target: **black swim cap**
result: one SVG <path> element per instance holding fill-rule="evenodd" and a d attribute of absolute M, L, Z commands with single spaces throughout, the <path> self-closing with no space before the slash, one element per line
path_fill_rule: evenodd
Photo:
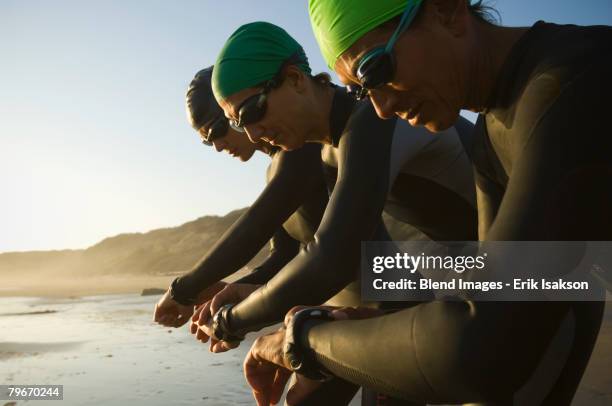
<path fill-rule="evenodd" d="M 209 122 L 218 116 L 224 114 L 214 97 L 211 86 L 211 81 L 213 65 L 196 73 L 187 90 L 186 95 L 186 104 L 188 119 L 192 127 L 197 131 L 206 123 Z"/>

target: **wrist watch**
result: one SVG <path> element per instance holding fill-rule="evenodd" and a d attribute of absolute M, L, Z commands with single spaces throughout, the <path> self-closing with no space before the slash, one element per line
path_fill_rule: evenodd
<path fill-rule="evenodd" d="M 237 343 L 243 340 L 244 336 L 239 335 L 232 332 L 229 325 L 229 314 L 231 310 L 234 306 L 234 304 L 226 304 L 221 307 L 216 313 L 213 317 L 213 325 L 212 323 L 213 334 L 216 339 L 219 340 L 225 341 L 229 343 Z"/>
<path fill-rule="evenodd" d="M 311 349 L 307 348 L 303 341 L 304 329 L 305 324 L 311 322 L 318 322 L 334 320 L 329 310 L 316 308 L 302 310 L 294 314 L 286 328 L 284 348 L 284 355 L 290 366 L 293 371 L 310 379 L 322 382 L 327 381 L 333 378 L 332 374 L 324 368 L 318 364 Z"/>
<path fill-rule="evenodd" d="M 196 305 L 197 297 L 188 297 L 180 292 L 179 281 L 181 277 L 176 277 L 172 282 L 170 286 L 170 295 L 173 300 L 178 303 L 185 306 L 191 306 Z"/>

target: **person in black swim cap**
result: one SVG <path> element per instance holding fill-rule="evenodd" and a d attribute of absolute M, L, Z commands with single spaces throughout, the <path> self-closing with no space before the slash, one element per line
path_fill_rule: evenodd
<path fill-rule="evenodd" d="M 318 225 L 327 201 L 327 192 L 321 170 L 320 147 L 313 145 L 290 154 L 281 151 L 264 142 L 255 144 L 250 142 L 247 137 L 229 127 L 222 111 L 213 97 L 210 82 L 213 68 L 209 67 L 198 72 L 191 82 L 186 93 L 186 104 L 189 122 L 198 133 L 204 144 L 214 146 L 218 152 L 225 150 L 242 161 L 248 161 L 257 149 L 273 159 L 267 171 L 268 184 L 254 203 L 234 224 L 192 270 L 176 279 L 156 306 L 154 316 L 156 322 L 169 327 L 178 327 L 186 323 L 194 312 L 194 305 L 204 303 L 227 285 L 221 279 L 241 269 L 270 239 L 270 256 L 250 274 L 235 282 L 258 285 L 266 281 L 298 252 L 300 244 L 305 244 L 311 240 Z"/>
<path fill-rule="evenodd" d="M 214 147 L 218 152 L 225 151 L 244 162 L 248 161 L 257 149 L 268 154 L 274 149 L 266 142 L 252 143 L 243 135 L 230 127 L 227 119 L 213 97 L 210 81 L 212 76 L 213 68 L 212 66 L 198 72 L 190 84 L 186 94 L 186 104 L 188 119 L 191 125 L 199 134 L 203 144 Z"/>

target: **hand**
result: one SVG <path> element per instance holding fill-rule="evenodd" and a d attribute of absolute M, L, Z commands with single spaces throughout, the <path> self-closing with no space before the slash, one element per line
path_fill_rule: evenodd
<path fill-rule="evenodd" d="M 276 332 L 259 337 L 253 344 L 245 359 L 244 366 L 245 378 L 251 387 L 258 406 L 274 404 L 278 403 L 288 379 L 292 372 L 290 366 L 284 356 L 285 327 Z M 297 374 L 295 384 L 289 389 L 286 400 L 288 404 L 297 404 L 321 384 Z M 307 308 L 306 306 L 296 306 L 289 311 L 285 318 L 285 326 L 297 311 Z M 319 306 L 326 309 L 332 310 L 337 308 L 326 306 Z"/>
<path fill-rule="evenodd" d="M 288 389 L 285 401 L 286 406 L 299 405 L 306 399 L 310 396 L 310 394 L 319 388 L 324 382 L 315 381 L 305 377 L 299 374 L 295 374 L 295 379 L 293 385 Z"/>
<path fill-rule="evenodd" d="M 193 314 L 194 310 L 194 306 L 181 305 L 172 298 L 170 287 L 155 306 L 154 315 L 154 321 L 166 327 L 179 327 L 185 324 Z M 211 298 L 226 286 L 226 282 L 218 282 L 200 292 L 196 301 L 196 304 L 203 303 Z"/>
<path fill-rule="evenodd" d="M 170 289 L 169 288 L 155 306 L 154 315 L 154 321 L 166 327 L 173 327 L 177 328 L 185 324 L 193 313 L 195 307 L 182 305 L 178 303 L 172 298 Z"/>
<path fill-rule="evenodd" d="M 282 328 L 276 332 L 266 335 L 261 336 L 255 341 L 246 357 L 243 365 L 245 377 L 248 383 L 251 387 L 258 406 L 267 406 L 278 403 L 282 395 L 285 386 L 292 372 L 284 359 L 283 346 L 285 335 L 285 329 Z"/>
<path fill-rule="evenodd" d="M 285 403 L 289 406 L 300 404 L 314 391 L 323 383 L 314 381 L 296 373 L 296 378 L 294 383 L 288 390 Z M 341 307 L 319 306 L 316 308 L 322 308 L 332 311 L 331 315 L 337 320 L 355 319 L 359 319 L 375 317 L 385 313 L 381 310 L 373 308 L 359 307 L 355 308 L 351 307 Z M 296 306 L 287 313 L 284 322 L 286 327 L 295 313 L 301 310 L 313 307 L 301 306 Z"/>
<path fill-rule="evenodd" d="M 254 291 L 258 289 L 261 285 L 249 284 L 241 284 L 240 283 L 227 285 L 213 297 L 211 301 L 207 302 L 198 308 L 192 318 L 192 323 L 190 329 L 192 334 L 196 334 L 196 338 L 205 344 L 210 339 L 210 351 L 216 353 L 224 352 L 237 347 L 240 343 L 231 343 L 224 341 L 220 341 L 212 336 L 212 319 L 214 315 L 223 305 L 231 303 L 235 304 L 240 302 L 250 295 Z"/>

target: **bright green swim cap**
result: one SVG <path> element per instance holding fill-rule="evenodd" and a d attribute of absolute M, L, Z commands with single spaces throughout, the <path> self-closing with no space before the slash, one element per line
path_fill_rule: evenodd
<path fill-rule="evenodd" d="M 309 12 L 312 29 L 325 60 L 329 68 L 333 69 L 338 58 L 359 39 L 364 35 L 383 23 L 400 14 L 405 10 L 409 2 L 417 3 L 422 0 L 309 0 Z"/>
<path fill-rule="evenodd" d="M 273 78 L 287 59 L 297 53 L 300 62 L 296 64 L 307 74 L 311 72 L 306 55 L 301 45 L 284 30 L 276 25 L 265 22 L 254 22 L 240 27 L 230 36 L 217 58 L 212 78 L 212 86 L 214 94 L 217 100 L 222 100 L 233 94 L 246 88 L 253 87 Z"/>

